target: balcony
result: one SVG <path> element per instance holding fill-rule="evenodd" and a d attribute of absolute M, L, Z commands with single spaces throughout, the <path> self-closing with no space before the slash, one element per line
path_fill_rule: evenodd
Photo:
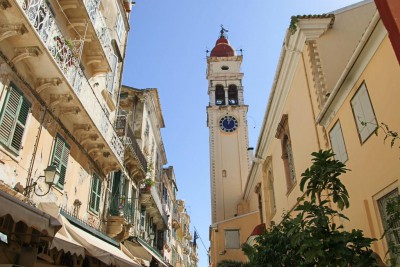
<path fill-rule="evenodd" d="M 179 229 L 181 226 L 180 217 L 178 213 L 176 212 L 174 212 L 172 216 L 172 227 L 176 229 Z"/>
<path fill-rule="evenodd" d="M 157 190 L 155 186 L 150 186 L 152 187 L 141 188 L 140 193 L 140 203 L 146 207 L 146 211 L 150 213 L 150 214 L 153 218 L 153 222 L 158 225 L 158 228 L 166 228 L 168 224 L 168 219 L 162 208 L 162 206 L 160 198 L 157 192 Z"/>
<path fill-rule="evenodd" d="M 125 152 L 125 164 L 126 168 L 130 174 L 130 176 L 136 178 L 137 180 L 141 180 L 145 178 L 146 173 L 147 161 L 145 157 L 135 139 L 132 127 L 126 120 L 126 115 L 121 115 L 117 117 L 116 125 L 116 129 L 119 134 L 119 136 L 123 137 L 123 142 L 126 149 Z"/>
<path fill-rule="evenodd" d="M 87 49 L 86 53 L 87 65 L 95 64 L 94 72 L 111 72 L 112 57 L 111 35 L 103 16 L 99 10 L 100 0 L 59 0 L 59 5 L 71 24 L 70 24 L 79 35 L 85 36 Z"/>
<path fill-rule="evenodd" d="M 130 224 L 134 223 L 135 206 L 134 199 L 128 198 L 122 196 L 120 197 L 115 197 L 111 199 L 109 214 L 112 216 L 118 216 L 123 217 L 126 222 Z"/>
<path fill-rule="evenodd" d="M 26 28 L 33 29 L 20 38 L 10 39 L 11 46 L 15 44 L 14 56 L 11 61 L 17 71 L 24 73 L 26 67 L 19 62 L 23 60 L 26 66 L 31 70 L 30 77 L 36 77 L 35 81 L 30 83 L 36 92 L 43 100 L 50 109 L 73 135 L 86 151 L 99 165 L 105 174 L 122 166 L 124 158 L 124 148 L 92 86 L 86 76 L 81 66 L 79 57 L 83 48 L 83 40 L 74 40 L 66 34 L 66 25 L 57 21 L 54 14 L 54 8 L 48 5 L 48 1 L 42 0 L 18 0 L 19 8 L 12 6 L 10 11 L 3 12 L 6 22 L 11 24 L 23 21 L 29 24 Z"/>
<path fill-rule="evenodd" d="M 132 224 L 134 224 L 135 206 L 134 199 L 124 197 L 123 195 L 118 197 L 113 197 L 110 204 L 109 215 L 107 219 L 107 235 L 117 240 L 121 241 L 125 239 L 129 236 L 129 231 Z"/>

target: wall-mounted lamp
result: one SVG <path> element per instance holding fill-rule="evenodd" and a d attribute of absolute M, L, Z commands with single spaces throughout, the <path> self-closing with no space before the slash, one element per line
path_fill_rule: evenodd
<path fill-rule="evenodd" d="M 155 234 L 156 233 L 152 232 L 150 234 L 150 239 L 153 240 L 154 240 L 155 236 Z"/>
<path fill-rule="evenodd" d="M 59 171 L 58 171 L 56 166 L 52 165 L 49 165 L 44 171 L 44 175 L 39 176 L 33 184 L 26 187 L 24 191 L 26 196 L 30 190 L 27 190 L 33 187 L 33 189 L 34 193 L 38 196 L 43 196 L 49 193 L 50 189 L 52 185 L 56 185 L 58 182 L 60 175 Z M 36 187 L 38 179 L 44 177 L 45 179 L 45 183 L 48 184 L 48 189 L 46 193 L 42 194 L 40 194 L 36 193 Z"/>

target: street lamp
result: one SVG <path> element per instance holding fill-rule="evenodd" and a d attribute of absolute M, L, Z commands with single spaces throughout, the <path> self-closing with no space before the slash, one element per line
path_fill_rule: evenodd
<path fill-rule="evenodd" d="M 28 189 L 33 188 L 34 193 L 38 196 L 44 196 L 49 193 L 51 186 L 56 185 L 58 182 L 60 175 L 59 171 L 58 171 L 56 166 L 52 165 L 50 165 L 45 169 L 44 170 L 44 175 L 39 176 L 33 184 L 26 187 L 24 191 L 26 196 L 29 193 Z M 38 179 L 44 177 L 45 179 L 45 183 L 48 184 L 48 189 L 46 193 L 42 194 L 40 194 L 36 193 L 36 187 Z"/>

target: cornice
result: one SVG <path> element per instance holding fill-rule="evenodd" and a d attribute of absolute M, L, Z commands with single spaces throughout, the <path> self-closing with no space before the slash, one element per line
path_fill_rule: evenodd
<path fill-rule="evenodd" d="M 289 93 L 298 64 L 306 42 L 308 40 L 313 40 L 318 38 L 323 34 L 331 27 L 334 17 L 330 15 L 329 16 L 305 18 L 301 17 L 298 18 L 297 30 L 293 35 L 289 29 L 286 34 L 272 88 L 271 91 L 259 138 L 255 155 L 261 158 L 266 158 L 267 149 L 275 137 L 275 131 L 281 117 L 286 100 Z"/>
<path fill-rule="evenodd" d="M 339 109 L 343 104 L 346 98 L 375 53 L 381 43 L 387 34 L 385 27 L 380 19 L 378 11 L 377 10 L 361 39 L 354 52 L 333 89 L 324 107 L 321 111 L 316 120 L 316 122 L 323 126 L 327 127 Z"/>

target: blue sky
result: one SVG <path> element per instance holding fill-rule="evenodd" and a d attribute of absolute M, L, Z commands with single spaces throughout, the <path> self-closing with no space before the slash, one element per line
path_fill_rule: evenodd
<path fill-rule="evenodd" d="M 208 129 L 206 123 L 206 107 L 208 103 L 206 72 L 206 51 L 213 48 L 218 37 L 221 23 L 227 29 L 229 42 L 236 49 L 243 49 L 243 62 L 242 66 L 245 103 L 249 106 L 248 116 L 249 138 L 249 147 L 255 147 L 260 130 L 285 33 L 292 15 L 317 14 L 327 13 L 359 1 L 351 0 L 285 0 L 277 1 L 255 0 L 172 0 L 168 1 L 154 0 L 137 0 L 137 5 L 131 10 L 131 24 L 124 73 L 123 84 L 138 88 L 158 88 L 166 127 L 162 131 L 163 140 L 167 154 L 168 164 L 174 167 L 179 190 L 178 197 L 186 201 L 187 209 L 191 217 L 191 227 L 195 226 L 208 249 L 208 228 L 210 224 L 209 159 Z M 207 252 L 199 239 L 199 266 L 204 267 L 208 266 Z"/>

